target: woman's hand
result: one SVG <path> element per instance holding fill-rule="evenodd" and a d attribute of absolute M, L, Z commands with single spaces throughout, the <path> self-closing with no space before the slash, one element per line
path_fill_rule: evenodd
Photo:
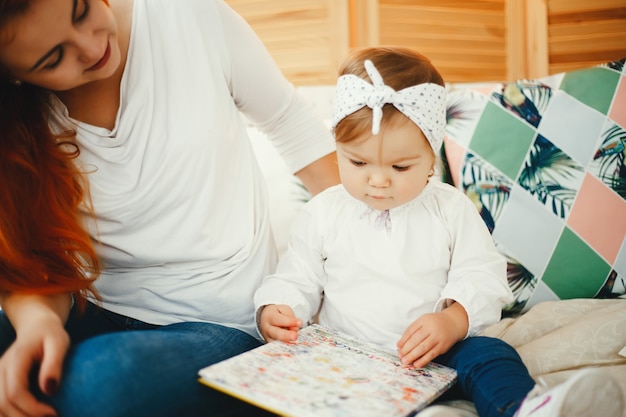
<path fill-rule="evenodd" d="M 266 305 L 262 310 L 260 315 L 259 326 L 262 335 L 266 342 L 270 342 L 274 340 L 280 340 L 284 342 L 295 342 L 298 337 L 298 331 L 302 325 L 302 321 L 296 317 L 291 307 L 284 305 Z"/>
<path fill-rule="evenodd" d="M 400 359 L 403 364 L 420 368 L 425 366 L 438 356 L 446 352 L 456 343 L 466 336 L 469 325 L 466 310 L 458 303 L 455 302 L 441 312 L 426 314 L 414 321 L 407 329 L 397 344 Z"/>
<path fill-rule="evenodd" d="M 63 361 L 70 344 L 70 339 L 63 326 L 69 310 L 69 295 L 55 296 L 13 295 L 3 301 L 3 307 L 15 328 L 17 336 L 15 341 L 0 358 L 0 416 L 30 416 L 35 417 L 56 416 L 56 411 L 49 405 L 39 402 L 30 391 L 29 378 L 35 368 L 37 372 L 37 382 L 42 392 L 50 396 L 55 394 L 60 383 Z"/>

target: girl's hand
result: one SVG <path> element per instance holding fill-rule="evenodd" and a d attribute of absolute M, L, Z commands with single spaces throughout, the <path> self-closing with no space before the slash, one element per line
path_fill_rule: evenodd
<path fill-rule="evenodd" d="M 291 307 L 284 305 L 267 305 L 261 310 L 259 326 L 262 335 L 267 342 L 278 340 L 285 342 L 295 342 L 298 337 L 298 331 L 302 325 L 302 321 L 296 317 Z"/>
<path fill-rule="evenodd" d="M 425 366 L 438 356 L 445 353 L 456 343 L 465 337 L 469 326 L 467 315 L 463 307 L 455 302 L 441 312 L 426 314 L 414 321 L 407 329 L 397 344 L 400 359 L 403 364 L 420 368 Z"/>

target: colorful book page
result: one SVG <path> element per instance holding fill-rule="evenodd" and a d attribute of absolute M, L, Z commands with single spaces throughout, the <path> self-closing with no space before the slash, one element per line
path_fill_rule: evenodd
<path fill-rule="evenodd" d="M 433 363 L 424 368 L 407 367 L 400 362 L 395 352 L 370 343 L 365 342 L 318 325 L 312 325 L 300 330 L 298 341 L 294 343 L 272 342 L 237 356 L 199 370 L 200 381 L 206 385 L 283 416 L 302 417 L 403 417 L 413 412 L 421 410 L 452 386 L 456 379 L 456 370 Z"/>

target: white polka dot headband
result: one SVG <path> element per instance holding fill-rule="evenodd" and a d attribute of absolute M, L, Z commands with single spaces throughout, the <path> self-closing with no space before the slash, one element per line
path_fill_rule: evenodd
<path fill-rule="evenodd" d="M 350 74 L 340 76 L 337 83 L 332 124 L 333 129 L 345 117 L 366 106 L 373 109 L 372 134 L 376 135 L 379 133 L 382 116 L 382 107 L 387 103 L 391 104 L 417 125 L 423 132 L 433 149 L 438 152 L 441 146 L 445 132 L 446 112 L 446 91 L 444 87 L 433 83 L 426 83 L 413 86 L 397 91 L 384 84 L 383 79 L 370 60 L 365 60 L 364 65 L 373 85 L 356 75 Z"/>

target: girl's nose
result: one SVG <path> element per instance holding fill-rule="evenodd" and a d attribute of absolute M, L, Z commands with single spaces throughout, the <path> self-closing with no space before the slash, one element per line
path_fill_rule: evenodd
<path fill-rule="evenodd" d="M 369 183 L 371 186 L 380 188 L 383 187 L 388 187 L 390 182 L 389 179 L 382 170 L 379 169 L 372 171 L 369 177 Z"/>

